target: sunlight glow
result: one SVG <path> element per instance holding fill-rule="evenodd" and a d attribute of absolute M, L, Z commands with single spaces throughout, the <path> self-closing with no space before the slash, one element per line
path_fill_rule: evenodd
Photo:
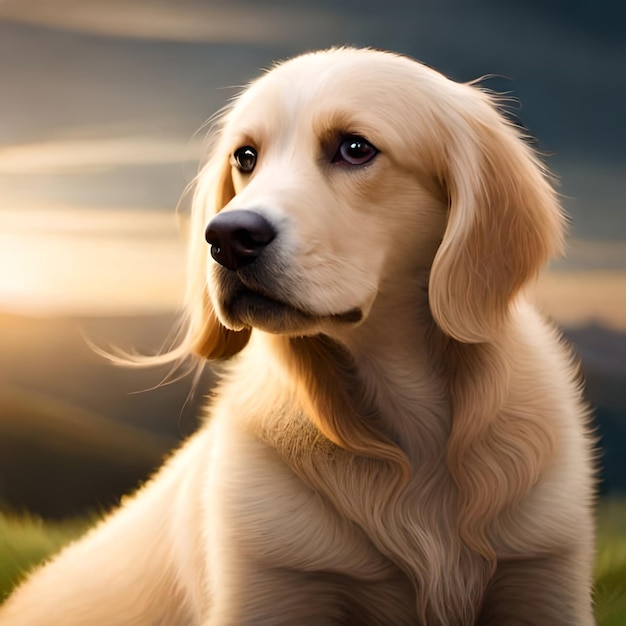
<path fill-rule="evenodd" d="M 184 285 L 184 245 L 178 234 L 175 215 L 157 212 L 137 211 L 95 211 L 91 209 L 0 214 L 0 310 L 35 315 L 68 314 L 129 314 L 170 311 L 179 307 Z"/>

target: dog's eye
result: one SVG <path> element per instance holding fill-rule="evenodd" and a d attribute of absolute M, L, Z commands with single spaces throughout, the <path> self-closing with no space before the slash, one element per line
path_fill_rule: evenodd
<path fill-rule="evenodd" d="M 254 170 L 257 160 L 257 152 L 252 146 L 244 146 L 237 149 L 233 154 L 232 160 L 234 166 L 244 173 L 250 173 Z"/>
<path fill-rule="evenodd" d="M 336 154 L 333 158 L 333 163 L 353 165 L 357 166 L 366 164 L 374 158 L 380 152 L 372 144 L 362 137 L 356 136 L 349 136 L 342 139 Z"/>

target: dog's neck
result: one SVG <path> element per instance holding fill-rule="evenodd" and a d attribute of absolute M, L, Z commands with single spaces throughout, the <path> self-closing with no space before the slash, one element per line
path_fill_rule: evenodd
<path fill-rule="evenodd" d="M 381 287 L 386 292 L 374 304 L 365 322 L 338 337 L 342 345 L 348 350 L 357 366 L 359 378 L 365 391 L 375 404 L 386 433 L 399 445 L 414 463 L 424 462 L 444 452 L 449 432 L 451 417 L 448 390 L 432 353 L 433 336 L 439 332 L 434 325 L 428 305 L 427 283 L 425 277 L 417 277 L 411 285 L 389 282 Z"/>
<path fill-rule="evenodd" d="M 250 359 L 249 385 L 256 388 L 274 386 L 277 401 L 298 405 L 324 435 L 342 447 L 342 441 L 351 441 L 349 446 L 359 455 L 369 456 L 377 439 L 393 444 L 400 454 L 410 461 L 412 474 L 421 467 L 440 467 L 450 429 L 451 415 L 448 389 L 431 347 L 433 333 L 437 333 L 429 313 L 426 277 L 414 279 L 410 285 L 390 282 L 381 286 L 385 296 L 377 299 L 362 324 L 332 328 L 328 333 L 302 337 L 289 337 L 253 331 L 249 349 L 257 356 Z M 268 363 L 268 369 L 262 372 L 258 370 L 259 359 Z"/>
<path fill-rule="evenodd" d="M 265 356 L 273 355 L 279 367 L 275 379 L 295 382 L 304 410 L 324 433 L 340 445 L 340 438 L 332 438 L 333 428 L 325 432 L 323 426 L 330 411 L 334 414 L 331 420 L 340 427 L 344 424 L 354 435 L 354 428 L 363 428 L 363 441 L 371 441 L 377 432 L 400 449 L 406 455 L 414 470 L 425 464 L 432 467 L 444 454 L 450 427 L 451 415 L 448 390 L 434 360 L 431 347 L 432 334 L 436 333 L 428 307 L 427 282 L 425 277 L 418 277 L 409 285 L 390 281 L 380 287 L 385 293 L 374 304 L 363 323 L 356 326 L 335 328 L 327 334 L 296 338 L 253 332 L 253 342 Z"/>

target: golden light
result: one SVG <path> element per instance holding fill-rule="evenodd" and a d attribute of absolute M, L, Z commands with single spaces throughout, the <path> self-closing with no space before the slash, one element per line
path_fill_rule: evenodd
<path fill-rule="evenodd" d="M 184 284 L 184 251 L 174 215 L 155 211 L 117 211 L 86 209 L 63 210 L 50 208 L 38 211 L 0 213 L 0 310 L 33 315 L 68 314 L 128 314 L 172 310 L 179 306 Z"/>

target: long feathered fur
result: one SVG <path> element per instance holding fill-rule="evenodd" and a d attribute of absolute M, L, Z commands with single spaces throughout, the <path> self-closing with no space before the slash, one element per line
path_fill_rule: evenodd
<path fill-rule="evenodd" d="M 198 177 L 191 216 L 186 328 L 180 344 L 161 360 L 193 352 L 204 359 L 231 359 L 210 407 L 211 420 L 144 490 L 82 541 L 32 577 L 0 612 L 0 624 L 358 624 L 591 624 L 590 573 L 593 554 L 592 475 L 585 412 L 569 355 L 555 332 L 526 301 L 525 288 L 562 245 L 563 217 L 547 173 L 518 130 L 499 113 L 496 99 L 472 85 L 460 85 L 409 59 L 373 50 L 339 49 L 303 56 L 279 66 L 251 86 L 224 113 L 215 132 L 212 155 Z M 258 210 L 279 232 L 264 258 L 238 276 L 275 303 L 246 321 L 229 312 L 229 298 L 238 298 L 239 279 L 210 260 L 203 230 L 213 215 L 234 209 Z M 345 135 L 363 135 L 381 150 L 371 166 L 339 170 L 330 158 Z M 260 152 L 257 170 L 246 176 L 232 167 L 233 149 L 251 144 Z M 74 581 L 78 566 L 91 572 Z M 104 587 L 106 603 L 95 590 Z"/>

